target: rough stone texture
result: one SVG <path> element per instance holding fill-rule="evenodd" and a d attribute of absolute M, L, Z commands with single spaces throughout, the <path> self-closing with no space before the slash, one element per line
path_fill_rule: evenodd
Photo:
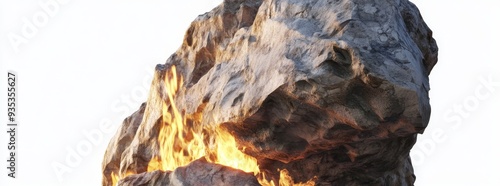
<path fill-rule="evenodd" d="M 137 111 L 130 116 L 125 119 L 115 135 L 111 140 L 106 151 L 103 161 L 103 175 L 105 175 L 103 178 L 103 184 L 108 185 L 112 182 L 111 173 L 113 172 L 117 175 L 120 169 L 121 157 L 122 152 L 129 147 L 130 143 L 134 137 L 143 117 L 146 106 L 144 102 Z M 144 172 L 144 170 L 139 172 Z"/>
<path fill-rule="evenodd" d="M 156 170 L 156 171 L 149 172 L 145 172 L 138 174 L 134 174 L 126 177 L 120 180 L 117 184 L 117 186 L 154 186 L 158 185 L 159 186 L 163 186 L 172 185 L 170 181 L 170 179 L 171 171 L 167 171 L 165 172 L 160 170 Z"/>
<path fill-rule="evenodd" d="M 163 79 L 166 71 L 174 64 L 183 77 L 184 85 L 176 95 L 176 102 L 181 111 L 188 117 L 190 123 L 204 128 L 223 127 L 233 134 L 241 147 L 246 147 L 244 152 L 258 159 L 261 171 L 269 174 L 275 181 L 280 176 L 276 170 L 286 168 L 295 182 L 304 182 L 316 176 L 318 185 L 412 185 L 415 179 L 409 153 L 416 140 L 417 133 L 422 133 L 428 123 L 430 114 L 428 74 L 437 61 L 437 45 L 415 5 L 406 0 L 382 0 L 378 1 L 352 0 L 225 0 L 221 5 L 195 19 L 187 31 L 182 47 L 163 64 L 157 66 L 155 76 L 140 125 L 136 129 L 126 122 L 110 143 L 103 162 L 103 185 L 110 185 L 110 173 L 117 171 L 121 175 L 145 172 L 150 158 L 158 154 L 158 128 L 160 124 L 162 104 L 166 99 Z M 128 120 L 135 118 L 134 125 L 141 119 L 140 111 L 133 114 Z"/>
<path fill-rule="evenodd" d="M 259 184 L 256 178 L 250 173 L 245 173 L 243 171 L 220 165 L 209 163 L 203 158 L 192 162 L 188 166 L 178 168 L 173 172 L 166 172 L 160 171 L 146 172 L 129 176 L 119 181 L 117 185 L 122 186 L 135 186 L 139 185 L 162 186 L 182 186 L 186 185 L 205 186 L 258 186 Z"/>

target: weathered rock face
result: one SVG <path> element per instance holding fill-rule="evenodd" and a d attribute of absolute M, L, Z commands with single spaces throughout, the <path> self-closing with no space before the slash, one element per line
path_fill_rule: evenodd
<path fill-rule="evenodd" d="M 167 178 L 170 173 L 158 172 L 145 173 L 150 160 L 160 152 L 157 140 L 162 112 L 162 105 L 167 99 L 164 83 L 165 72 L 174 65 L 183 78 L 183 85 L 175 97 L 178 108 L 191 119 L 190 124 L 205 128 L 222 127 L 233 135 L 245 153 L 257 158 L 261 170 L 275 180 L 279 178 L 279 170 L 287 169 L 295 182 L 304 182 L 316 176 L 316 185 L 412 185 L 415 179 L 409 153 L 416 140 L 417 133 L 422 133 L 427 125 L 430 115 L 428 74 L 437 61 L 437 47 L 430 30 L 423 21 L 417 8 L 407 0 L 382 0 L 378 1 L 350 0 L 225 0 L 221 5 L 198 17 L 188 30 L 181 48 L 162 65 L 158 65 L 147 104 L 127 119 L 110 143 L 103 162 L 103 185 L 111 185 L 113 173 L 123 176 L 133 174 L 119 183 L 131 184 L 133 180 L 142 180 L 144 184 L 157 185 L 170 182 Z"/>
<path fill-rule="evenodd" d="M 179 167 L 173 172 L 155 171 L 132 175 L 120 180 L 117 185 L 120 186 L 153 185 L 159 185 L 163 186 L 168 185 L 177 186 L 188 185 L 235 186 L 258 186 L 259 184 L 253 174 L 234 169 L 220 165 L 208 163 L 205 159 L 201 159 L 195 161 L 184 167 Z"/>

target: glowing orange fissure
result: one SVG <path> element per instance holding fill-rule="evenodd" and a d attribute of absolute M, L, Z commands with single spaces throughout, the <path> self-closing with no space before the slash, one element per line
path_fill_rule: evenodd
<path fill-rule="evenodd" d="M 129 171 L 127 172 L 123 175 L 116 174 L 113 172 L 111 172 L 112 185 L 115 186 L 121 178 L 124 178 L 135 173 Z"/>
<path fill-rule="evenodd" d="M 264 174 L 261 174 L 256 159 L 244 153 L 238 149 L 235 138 L 226 131 L 220 128 L 211 129 L 207 130 L 198 125 L 187 125 L 187 117 L 180 113 L 175 103 L 175 96 L 179 88 L 183 86 L 182 81 L 182 77 L 177 75 L 176 67 L 172 66 L 165 76 L 165 86 L 168 98 L 163 104 L 162 115 L 163 113 L 162 124 L 158 138 L 158 142 L 160 149 L 160 153 L 159 157 L 153 157 L 148 165 L 148 172 L 159 170 L 165 171 L 174 169 L 181 166 L 185 166 L 191 162 L 200 158 L 204 157 L 210 162 L 227 166 L 242 170 L 246 172 L 252 172 L 257 177 L 259 182 L 263 185 L 275 185 L 274 181 L 267 181 Z M 294 184 L 286 169 L 280 171 L 280 179 L 279 186 L 296 185 L 314 185 L 314 181 L 309 181 L 305 183 Z M 192 120 L 201 120 L 200 118 L 190 116 Z"/>
<path fill-rule="evenodd" d="M 120 178 L 120 177 L 113 172 L 111 172 L 112 185 L 115 186 Z"/>

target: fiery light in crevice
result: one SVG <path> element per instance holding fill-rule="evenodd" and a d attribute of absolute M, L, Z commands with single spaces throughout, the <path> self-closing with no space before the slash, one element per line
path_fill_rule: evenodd
<path fill-rule="evenodd" d="M 266 180 L 263 172 L 261 174 L 256 159 L 242 152 L 238 147 L 235 138 L 225 130 L 219 127 L 212 129 L 203 128 L 198 124 L 200 119 L 193 116 L 186 116 L 179 111 L 175 103 L 175 96 L 179 88 L 183 86 L 182 81 L 182 77 L 177 75 L 176 67 L 172 66 L 169 71 L 165 74 L 165 87 L 167 95 L 167 100 L 163 103 L 162 114 L 162 123 L 158 137 L 158 142 L 160 149 L 160 153 L 159 157 L 153 157 L 148 165 L 148 172 L 156 170 L 171 171 L 178 167 L 187 165 L 193 161 L 205 156 L 209 162 L 223 165 L 242 170 L 246 172 L 252 172 L 257 178 L 262 185 L 276 186 L 275 182 Z M 280 175 L 279 186 L 302 185 L 300 186 L 315 185 L 313 180 L 304 183 L 295 184 L 290 176 L 288 171 L 285 169 L 280 171 Z M 189 125 L 187 117 L 190 119 Z"/>
<path fill-rule="evenodd" d="M 119 180 L 120 178 L 113 172 L 111 172 L 112 185 L 115 186 Z"/>
<path fill-rule="evenodd" d="M 117 174 L 116 174 L 113 172 L 111 172 L 111 176 L 110 174 L 112 181 L 111 179 L 112 183 L 112 186 L 115 186 L 118 182 L 121 179 L 133 174 L 135 174 L 129 171 L 123 175 Z"/>

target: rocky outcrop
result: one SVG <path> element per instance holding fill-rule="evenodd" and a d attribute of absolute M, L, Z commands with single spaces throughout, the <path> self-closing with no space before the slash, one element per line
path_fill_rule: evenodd
<path fill-rule="evenodd" d="M 165 186 L 168 185 L 174 186 L 189 185 L 226 186 L 258 186 L 259 184 L 253 174 L 234 169 L 220 165 L 208 163 L 204 158 L 194 161 L 187 166 L 178 168 L 173 172 L 166 172 L 158 170 L 150 172 L 145 172 L 140 174 L 136 174 L 126 177 L 118 182 L 117 186 L 157 185 Z"/>
<path fill-rule="evenodd" d="M 233 135 L 243 152 L 258 159 L 259 169 L 275 181 L 279 178 L 279 170 L 287 169 L 294 182 L 303 182 L 315 178 L 316 185 L 412 185 L 415 179 L 409 154 L 418 134 L 423 132 L 428 123 L 430 115 L 428 74 L 437 61 L 437 45 L 415 5 L 406 0 L 382 0 L 378 1 L 352 0 L 225 0 L 222 4 L 194 20 L 187 32 L 181 47 L 162 65 L 157 65 L 148 101 L 140 110 L 128 118 L 108 146 L 103 163 L 103 185 L 111 185 L 113 173 L 124 179 L 120 183 L 131 183 L 130 180 L 143 180 L 145 184 L 167 183 L 168 172 L 147 172 L 148 162 L 159 154 L 158 134 L 161 123 L 163 105 L 168 99 L 164 81 L 166 73 L 175 64 L 183 85 L 178 91 L 175 98 L 177 107 L 188 119 L 189 125 L 198 126 L 204 129 L 223 128 Z"/>

